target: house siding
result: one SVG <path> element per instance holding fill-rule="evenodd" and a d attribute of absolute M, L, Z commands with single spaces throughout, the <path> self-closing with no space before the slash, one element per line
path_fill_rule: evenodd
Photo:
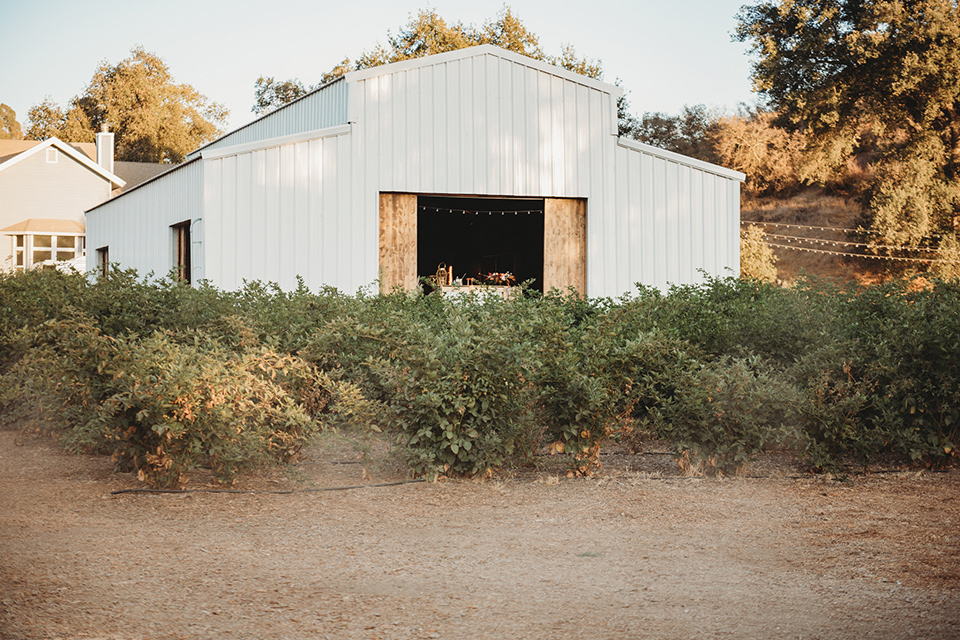
<path fill-rule="evenodd" d="M 616 165 L 617 183 L 614 206 L 603 212 L 609 230 L 602 235 L 610 241 L 606 252 L 614 259 L 600 261 L 590 274 L 594 279 L 587 287 L 594 291 L 607 289 L 614 293 L 628 291 L 638 282 L 665 290 L 670 284 L 702 282 L 706 275 L 739 275 L 739 180 L 656 154 L 656 150 L 646 151 L 619 145 L 616 149 Z"/>
<path fill-rule="evenodd" d="M 31 156 L 0 172 L 0 229 L 30 218 L 45 218 L 70 220 L 84 222 L 84 210 L 109 198 L 111 191 L 110 182 L 59 150 L 51 147 Z M 0 239 L 0 266 L 7 268 L 12 267 L 13 237 L 2 235 Z M 47 163 L 47 151 L 51 149 L 57 153 L 57 163 Z"/>
<path fill-rule="evenodd" d="M 341 180 L 350 185 L 350 155 L 349 136 L 335 134 L 307 141 L 292 143 L 204 160 L 204 199 L 207 278 L 225 288 L 232 289 L 242 286 L 243 281 L 256 279 L 275 282 L 285 289 L 295 288 L 298 274 L 313 287 L 329 282 L 338 286 L 369 284 L 375 277 L 351 279 L 350 274 L 363 271 L 364 256 L 355 250 L 363 244 L 363 217 L 348 214 L 352 209 L 350 189 L 342 187 Z"/>

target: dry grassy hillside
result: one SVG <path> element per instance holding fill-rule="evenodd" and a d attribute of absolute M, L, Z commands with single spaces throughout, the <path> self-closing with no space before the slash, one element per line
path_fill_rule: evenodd
<path fill-rule="evenodd" d="M 854 198 L 831 194 L 817 188 L 810 188 L 788 198 L 752 199 L 744 196 L 741 208 L 742 223 L 753 222 L 777 223 L 777 226 L 765 225 L 768 239 L 778 259 L 778 278 L 786 283 L 791 283 L 800 273 L 831 278 L 864 282 L 876 282 L 891 277 L 901 277 L 924 269 L 913 264 L 839 255 L 865 251 L 861 248 L 840 243 L 858 242 L 857 238 L 837 229 L 856 229 L 860 206 Z"/>

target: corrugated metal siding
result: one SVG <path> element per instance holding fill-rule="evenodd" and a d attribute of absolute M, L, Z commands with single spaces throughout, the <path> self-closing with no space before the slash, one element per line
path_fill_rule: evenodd
<path fill-rule="evenodd" d="M 369 189 L 384 191 L 559 197 L 586 196 L 592 171 L 602 171 L 603 144 L 609 144 L 615 131 L 608 116 L 615 108 L 615 96 L 494 55 L 477 55 L 363 79 L 351 86 L 357 142 L 366 153 L 365 171 Z"/>
<path fill-rule="evenodd" d="M 157 277 L 164 277 L 176 263 L 172 225 L 189 220 L 193 221 L 192 236 L 194 251 L 192 263 L 194 282 L 203 278 L 202 244 L 203 238 L 201 204 L 203 165 L 198 161 L 183 165 L 152 182 L 143 185 L 127 194 L 105 203 L 87 213 L 87 270 L 96 268 L 96 250 L 108 245 L 110 261 L 120 263 L 123 268 L 135 268 L 142 276 L 151 272 Z"/>
<path fill-rule="evenodd" d="M 703 282 L 702 270 L 711 275 L 738 275 L 739 268 L 739 179 L 715 173 L 638 150 L 617 145 L 615 204 L 611 208 L 588 207 L 588 215 L 602 216 L 604 255 L 588 252 L 588 294 L 592 296 L 616 295 L 633 289 L 636 282 L 665 289 L 671 284 Z"/>
<path fill-rule="evenodd" d="M 349 136 L 334 135 L 328 137 L 231 155 L 204 161 L 205 258 L 207 278 L 226 289 L 240 288 L 245 280 L 260 280 L 278 283 L 284 289 L 296 288 L 298 275 L 313 288 L 328 283 L 348 290 L 373 281 L 354 276 L 364 271 L 361 266 L 364 256 L 355 249 L 363 240 L 363 216 L 351 215 Z"/>
<path fill-rule="evenodd" d="M 201 150 L 208 151 L 266 139 L 316 130 L 337 125 L 347 124 L 348 105 L 347 100 L 347 83 L 341 80 L 305 96 L 299 100 L 248 124 L 189 154 L 188 159 L 195 159 Z"/>

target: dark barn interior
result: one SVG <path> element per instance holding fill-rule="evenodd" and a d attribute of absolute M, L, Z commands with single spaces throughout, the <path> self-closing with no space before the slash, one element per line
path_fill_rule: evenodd
<path fill-rule="evenodd" d="M 419 276 L 433 276 L 441 264 L 453 267 L 453 278 L 474 278 L 477 284 L 485 282 L 487 274 L 509 272 L 515 279 L 514 284 L 532 280 L 531 288 L 542 291 L 544 256 L 544 199 L 417 196 L 417 268 Z"/>

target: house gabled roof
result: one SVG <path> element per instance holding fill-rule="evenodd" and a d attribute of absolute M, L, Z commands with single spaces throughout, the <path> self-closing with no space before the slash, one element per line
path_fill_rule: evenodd
<path fill-rule="evenodd" d="M 0 164 L 0 172 L 5 170 L 50 147 L 54 147 L 85 167 L 96 173 L 108 181 L 115 187 L 122 187 L 126 184 L 123 179 L 91 160 L 87 155 L 55 137 L 51 137 L 7 159 Z"/>

